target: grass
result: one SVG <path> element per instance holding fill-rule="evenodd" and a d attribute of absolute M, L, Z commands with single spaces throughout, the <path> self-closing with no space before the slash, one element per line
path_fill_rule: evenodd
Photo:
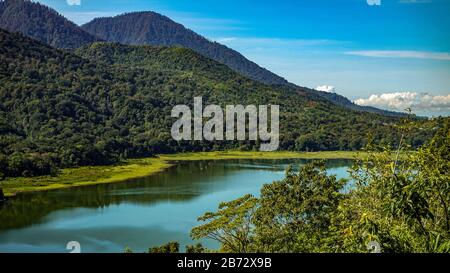
<path fill-rule="evenodd" d="M 9 178 L 0 182 L 0 187 L 3 189 L 5 196 L 12 196 L 20 192 L 37 191 L 41 191 L 98 184 L 120 182 L 135 178 L 144 177 L 162 171 L 171 166 L 169 162 L 156 158 L 144 158 L 142 159 L 130 159 L 120 164 L 108 166 L 91 166 L 75 168 L 62 169 L 57 176 L 49 176 L 25 177 Z"/>
<path fill-rule="evenodd" d="M 108 166 L 97 166 L 85 167 L 62 169 L 57 176 L 20 177 L 16 178 L 9 178 L 0 182 L 0 186 L 3 190 L 6 196 L 12 196 L 21 192 L 38 191 L 42 191 L 98 184 L 120 182 L 136 178 L 144 177 L 164 170 L 171 166 L 178 161 L 215 160 L 240 159 L 292 159 L 296 158 L 301 159 L 351 159 L 365 155 L 362 153 L 346 151 L 322 152 L 255 152 L 233 151 L 220 151 L 218 152 L 182 153 L 170 155 L 160 155 L 154 158 L 131 159 L 127 160 L 120 164 Z"/>
<path fill-rule="evenodd" d="M 184 153 L 169 155 L 160 155 L 159 158 L 170 161 L 184 161 L 207 160 L 216 160 L 239 159 L 352 159 L 356 156 L 361 156 L 361 153 L 349 151 L 335 151 L 313 152 L 301 152 L 279 151 L 274 152 L 238 151 L 218 151 L 214 152 L 206 152 Z"/>

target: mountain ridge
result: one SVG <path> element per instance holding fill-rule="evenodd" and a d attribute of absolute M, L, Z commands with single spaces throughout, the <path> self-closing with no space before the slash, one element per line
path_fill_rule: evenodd
<path fill-rule="evenodd" d="M 407 114 L 384 110 L 373 107 L 356 105 L 344 96 L 337 94 L 332 94 L 296 85 L 268 70 L 247 59 L 240 53 L 217 42 L 211 41 L 165 16 L 153 11 L 140 11 L 138 12 L 130 12 L 110 17 L 104 17 L 96 18 L 81 26 L 82 29 L 106 41 L 132 45 L 144 45 L 142 44 L 169 46 L 181 46 L 189 48 L 207 57 L 227 65 L 234 70 L 250 78 L 269 85 L 281 85 L 293 87 L 299 90 L 314 93 L 338 105 L 354 110 L 368 112 L 397 117 L 403 117 Z"/>
<path fill-rule="evenodd" d="M 37 2 L 33 2 L 26 0 L 2 0 L 0 3 L 0 27 L 6 30 L 14 32 L 19 32 L 27 36 L 58 48 L 67 48 L 71 49 L 76 48 L 84 44 L 95 42 L 101 40 L 96 37 L 86 32 L 74 23 L 70 21 L 54 10 L 44 5 Z"/>
<path fill-rule="evenodd" d="M 166 16 L 153 12 L 133 12 L 111 17 L 97 18 L 82 26 L 86 29 L 95 32 L 105 33 L 105 40 L 116 42 L 117 41 L 127 44 L 147 44 L 173 46 L 181 46 L 193 49 L 202 55 L 220 62 L 247 77 L 269 85 L 292 87 L 299 92 L 308 92 L 324 98 L 338 105 L 353 110 L 376 113 L 388 116 L 402 117 L 407 116 L 402 113 L 387 111 L 372 107 L 356 105 L 345 97 L 337 94 L 331 94 L 299 86 L 294 84 L 247 59 L 240 53 L 216 42 L 211 41 L 175 22 Z M 5 0 L 0 2 L 0 27 L 13 32 L 19 32 L 27 36 L 38 40 L 54 47 L 72 49 L 101 40 L 65 18 L 60 14 L 47 6 L 27 0 Z M 139 20 L 127 20 L 127 17 L 139 15 Z M 125 26 L 132 31 L 119 31 Z M 105 31 L 111 28 L 110 23 L 117 31 Z M 117 21 L 118 17 L 119 24 L 109 21 Z M 103 23 L 106 19 L 107 23 Z"/>
<path fill-rule="evenodd" d="M 96 18 L 89 22 L 81 26 L 82 29 L 106 41 L 132 45 L 139 45 L 146 44 L 160 46 L 182 46 L 196 51 L 204 56 L 225 64 L 234 70 L 250 78 L 266 84 L 274 84 L 283 85 L 288 84 L 287 80 L 277 75 L 249 60 L 240 53 L 217 42 L 211 41 L 178 23 L 172 20 L 168 17 L 152 11 L 139 11 L 126 13 L 112 17 L 106 17 Z"/>
<path fill-rule="evenodd" d="M 401 120 L 375 114 L 353 111 L 337 106 L 326 100 L 308 92 L 297 92 L 289 87 L 272 87 L 247 78 L 224 65 L 186 48 L 145 46 L 132 46 L 102 42 L 86 45 L 74 51 L 56 49 L 36 40 L 0 29 L 0 58 L 5 61 L 0 63 L 0 130 L 2 142 L 0 146 L 0 166 L 4 176 L 24 176 L 48 174 L 56 167 L 71 167 L 114 163 L 126 158 L 146 156 L 161 153 L 206 151 L 235 149 L 250 150 L 259 147 L 259 143 L 252 141 L 175 141 L 171 138 L 170 129 L 174 121 L 170 113 L 175 105 L 193 105 L 193 97 L 202 96 L 204 104 L 229 105 L 259 105 L 276 104 L 280 106 L 280 150 L 314 151 L 325 150 L 358 150 L 364 145 L 367 133 L 372 132 L 376 140 L 395 144 L 399 136 L 395 125 Z M 420 145 L 433 130 L 417 130 L 409 140 L 415 146 Z"/>

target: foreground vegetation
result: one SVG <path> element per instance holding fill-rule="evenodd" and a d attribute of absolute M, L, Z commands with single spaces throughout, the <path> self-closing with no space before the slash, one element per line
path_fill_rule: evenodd
<path fill-rule="evenodd" d="M 191 237 L 196 240 L 207 238 L 220 242 L 220 250 L 206 250 L 200 246 L 189 246 L 185 251 L 193 252 L 216 251 L 237 253 L 256 252 L 367 252 L 406 253 L 416 252 L 437 253 L 450 253 L 450 122 L 445 127 L 439 130 L 431 141 L 422 147 L 415 153 L 404 153 L 409 147 L 400 138 L 400 145 L 393 150 L 388 146 L 379 146 L 370 141 L 366 147 L 367 157 L 356 160 L 350 174 L 356 183 L 355 188 L 349 192 L 342 191 L 346 181 L 327 174 L 323 161 L 308 164 L 296 172 L 291 168 L 286 169 L 286 179 L 262 186 L 260 197 L 247 195 L 232 201 L 220 203 L 217 212 L 208 212 L 197 220 L 204 223 L 191 231 Z M 174 241 L 166 245 L 151 248 L 149 252 L 179 252 L 179 245 Z M 402 136 L 407 134 L 409 126 L 405 126 Z"/>
<path fill-rule="evenodd" d="M 308 159 L 352 159 L 356 157 L 364 158 L 365 154 L 361 153 L 346 151 L 324 152 L 256 152 L 234 151 L 217 151 L 215 152 L 183 153 L 168 155 L 160 155 L 156 157 L 137 159 L 130 159 L 119 164 L 108 166 L 89 166 L 63 169 L 52 176 L 50 175 L 31 177 L 24 177 L 8 178 L 0 182 L 0 188 L 3 188 L 5 195 L 10 196 L 20 192 L 31 191 L 39 191 L 98 184 L 120 182 L 128 180 L 147 176 L 166 169 L 176 162 L 181 161 L 208 160 L 245 159 L 287 159 L 291 158 Z"/>

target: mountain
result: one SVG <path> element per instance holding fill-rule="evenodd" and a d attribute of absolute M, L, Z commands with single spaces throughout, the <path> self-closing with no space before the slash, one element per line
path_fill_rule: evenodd
<path fill-rule="evenodd" d="M 374 114 L 352 111 L 335 105 L 308 92 L 300 92 L 288 87 L 276 87 L 263 84 L 245 77 L 222 64 L 207 58 L 189 49 L 176 47 L 130 46 L 101 42 L 83 46 L 73 53 L 56 49 L 17 33 L 12 33 L 0 29 L 0 113 L 0 170 L 2 176 L 34 175 L 51 173 L 57 167 L 65 167 L 114 163 L 126 157 L 146 156 L 159 153 L 232 149 L 257 149 L 260 145 L 253 141 L 174 141 L 171 136 L 170 129 L 175 119 L 170 116 L 174 105 L 185 104 L 192 107 L 194 96 L 202 96 L 204 105 L 215 104 L 222 106 L 233 104 L 280 104 L 280 150 L 348 150 L 362 148 L 370 131 L 376 140 L 395 144 L 400 137 L 395 125 L 401 120 Z M 416 130 L 407 140 L 414 146 L 422 144 L 434 130 Z"/>
<path fill-rule="evenodd" d="M 63 48 L 76 48 L 82 45 L 100 40 L 99 39 L 83 30 L 75 24 L 65 18 L 52 9 L 38 3 L 25 0 L 5 0 L 0 2 L 0 27 L 9 31 L 18 32 L 35 39 L 43 42 L 54 47 Z"/>
<path fill-rule="evenodd" d="M 294 87 L 301 91 L 305 91 L 314 93 L 338 105 L 354 110 L 375 113 L 389 116 L 404 117 L 406 114 L 378 109 L 373 107 L 361 106 L 355 104 L 342 95 L 326 93 L 297 86 L 289 82 L 283 78 L 265 69 L 260 67 L 237 52 L 219 43 L 210 41 L 205 38 L 186 28 L 182 25 L 173 21 L 167 17 L 154 12 L 147 11 L 145 12 L 134 12 L 112 17 L 97 18 L 82 26 L 84 30 L 106 41 L 134 45 L 145 45 L 182 46 L 193 50 L 203 55 L 226 65 L 245 76 L 263 83 L 273 85 L 282 85 Z"/>
<path fill-rule="evenodd" d="M 139 45 L 182 46 L 193 50 L 203 55 L 226 65 L 243 75 L 266 84 L 271 84 L 284 85 L 289 83 L 285 79 L 261 67 L 247 59 L 238 52 L 223 45 L 209 40 L 186 28 L 182 25 L 173 21 L 167 17 L 157 13 L 148 11 L 149 12 L 134 12 L 112 17 L 97 18 L 86 24 L 81 26 L 86 31 L 106 41 L 134 45 Z"/>
<path fill-rule="evenodd" d="M 189 48 L 205 56 L 227 65 L 236 71 L 250 78 L 266 84 L 295 87 L 299 92 L 310 92 L 322 97 L 338 105 L 354 110 L 376 113 L 384 115 L 402 117 L 406 114 L 381 110 L 373 107 L 361 106 L 355 104 L 343 96 L 300 87 L 288 82 L 284 79 L 250 61 L 239 53 L 218 43 L 210 41 L 164 16 L 153 12 L 139 12 L 126 14 L 110 18 L 98 18 L 83 26 L 84 30 L 62 16 L 52 9 L 38 3 L 24 0 L 6 0 L 0 2 L 0 27 L 10 31 L 17 32 L 38 40 L 57 48 L 76 48 L 100 40 L 99 36 L 108 41 L 130 44 L 166 45 L 170 46 L 177 45 Z"/>

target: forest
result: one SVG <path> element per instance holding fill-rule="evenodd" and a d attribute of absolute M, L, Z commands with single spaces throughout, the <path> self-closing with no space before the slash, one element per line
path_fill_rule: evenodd
<path fill-rule="evenodd" d="M 340 150 L 357 150 L 365 146 L 367 134 L 371 133 L 377 143 L 397 144 L 399 132 L 397 126 L 401 119 L 363 112 L 353 111 L 335 105 L 319 96 L 288 87 L 276 87 L 262 84 L 242 76 L 222 64 L 206 58 L 191 50 L 177 47 L 131 46 L 102 42 L 84 46 L 73 51 L 59 50 L 19 34 L 0 30 L 0 82 L 0 168 L 2 177 L 54 174 L 62 167 L 110 164 L 126 158 L 149 156 L 161 153 L 234 149 L 251 150 L 259 148 L 257 141 L 213 141 L 209 142 L 175 141 L 170 137 L 170 129 L 174 119 L 169 115 L 173 106 L 180 104 L 192 105 L 193 96 L 202 96 L 205 104 L 216 104 L 222 106 L 229 104 L 275 104 L 280 106 L 280 150 L 309 151 Z M 417 123 L 407 141 L 413 148 L 422 145 L 443 123 L 442 118 L 429 121 L 413 119 Z"/>
<path fill-rule="evenodd" d="M 290 87 L 300 92 L 305 92 L 322 97 L 335 104 L 353 110 L 382 114 L 387 116 L 404 117 L 405 113 L 384 110 L 373 107 L 357 105 L 345 97 L 336 93 L 321 92 L 313 89 L 296 85 L 251 61 L 238 52 L 222 44 L 204 37 L 163 15 L 152 11 L 129 12 L 112 17 L 95 18 L 82 26 L 78 26 L 51 8 L 35 1 L 23 0 L 2 0 L 0 4 L 0 27 L 11 32 L 17 32 L 56 48 L 69 49 L 75 49 L 81 46 L 90 44 L 96 41 L 104 41 L 132 45 L 174 46 L 191 49 L 203 56 L 214 60 L 225 65 L 240 74 L 264 84 Z"/>

